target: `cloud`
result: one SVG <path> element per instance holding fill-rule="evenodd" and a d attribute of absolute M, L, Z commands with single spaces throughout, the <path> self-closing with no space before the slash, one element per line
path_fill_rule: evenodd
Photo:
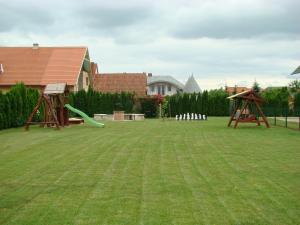
<path fill-rule="evenodd" d="M 294 0 L 292 1 L 286 1 L 283 5 L 283 1 L 217 1 L 205 2 L 192 9 L 190 8 L 184 8 L 178 11 L 175 17 L 177 22 L 176 26 L 171 29 L 170 34 L 177 38 L 192 39 L 205 37 L 214 38 L 232 38 L 237 39 L 242 38 L 265 37 L 271 36 L 280 38 L 289 36 L 300 37 L 300 29 L 297 21 L 300 21 L 300 16 L 298 12 L 300 5 L 299 1 Z"/>
<path fill-rule="evenodd" d="M 33 0 L 0 0 L 0 8 L 4 9 L 0 15 L 0 46 L 30 46 L 37 41 L 42 46 L 88 46 L 91 59 L 99 63 L 100 72 L 151 72 L 155 75 L 171 75 L 183 82 L 193 73 L 196 78 L 201 81 L 200 88 L 215 88 L 227 83 L 252 85 L 254 78 L 266 85 L 272 85 L 289 82 L 287 76 L 299 65 L 300 53 L 297 48 L 300 44 L 300 31 L 297 27 L 300 15 L 296 10 L 300 7 L 300 2 L 295 0 L 200 0 L 163 0 L 159 1 L 141 0 L 114 1 L 94 0 L 77 1 L 65 0 L 38 1 Z"/>
<path fill-rule="evenodd" d="M 141 23 L 149 16 L 149 11 L 144 7 L 128 7 L 124 8 L 114 7 L 86 7 L 76 12 L 77 15 L 80 14 L 84 15 L 82 24 L 89 27 L 93 30 L 97 30 L 101 31 L 102 29 L 107 30 L 111 30 L 117 28 L 131 26 L 136 24 Z"/>
<path fill-rule="evenodd" d="M 0 2 L 0 7 L 1 11 L 0 16 L 0 32 L 5 32 L 13 30 L 39 30 L 43 28 L 49 26 L 54 22 L 54 18 L 52 14 L 47 13 L 47 11 L 39 6 L 31 5 L 23 7 L 23 6 L 18 4 L 14 4 L 10 1 Z"/>

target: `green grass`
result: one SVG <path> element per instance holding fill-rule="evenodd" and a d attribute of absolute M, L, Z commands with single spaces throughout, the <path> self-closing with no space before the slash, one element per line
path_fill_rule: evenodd
<path fill-rule="evenodd" d="M 130 225 L 139 224 L 179 224 L 300 224 L 300 132 L 278 127 L 267 129 L 263 127 L 247 126 L 243 125 L 237 129 L 227 128 L 227 118 L 210 118 L 209 121 L 180 122 L 174 121 L 148 120 L 140 122 L 107 122 L 104 129 L 87 126 L 77 125 L 57 131 L 53 129 L 31 127 L 29 132 L 24 132 L 23 128 L 0 131 L 0 224 L 126 224 Z"/>

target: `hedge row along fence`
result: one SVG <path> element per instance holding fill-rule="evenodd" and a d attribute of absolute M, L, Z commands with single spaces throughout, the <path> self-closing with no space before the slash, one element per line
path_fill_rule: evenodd
<path fill-rule="evenodd" d="M 166 98 L 168 102 L 168 107 L 167 112 L 168 116 L 173 116 L 186 113 L 191 113 L 204 114 L 210 116 L 229 116 L 229 100 L 227 99 L 228 95 L 223 89 L 217 89 L 219 90 L 204 91 L 201 93 L 186 94 L 188 93 L 181 94 L 177 94 Z"/>
<path fill-rule="evenodd" d="M 87 91 L 82 90 L 76 93 L 71 93 L 69 97 L 69 103 L 76 108 L 85 112 L 90 116 L 92 116 L 97 113 L 111 114 L 115 110 L 121 110 L 127 113 L 145 113 L 145 117 L 152 118 L 157 117 L 159 112 L 157 108 L 161 102 L 165 116 L 173 116 L 185 113 L 193 113 L 204 114 L 210 116 L 229 116 L 230 102 L 227 98 L 228 94 L 222 89 L 207 91 L 200 93 L 187 94 L 187 93 L 164 97 L 164 99 L 160 96 L 136 98 L 133 93 L 101 93 L 90 89 Z M 37 102 L 39 95 L 39 91 L 31 88 L 26 88 L 24 84 L 16 84 L 8 93 L 0 93 L 0 129 L 23 126 Z M 286 88 L 281 89 L 262 93 L 262 95 L 265 100 L 264 111 L 270 116 L 275 113 L 273 109 L 276 109 L 276 115 L 285 114 L 288 108 L 288 96 Z M 294 107 L 299 109 L 300 105 L 300 92 L 293 95 L 294 101 Z M 38 121 L 41 119 L 39 115 L 35 115 L 34 121 Z M 40 115 L 43 115 L 43 108 L 39 108 Z M 281 114 L 279 109 L 284 109 Z M 289 113 L 295 114 L 289 111 Z"/>
<path fill-rule="evenodd" d="M 4 94 L 0 90 L 0 130 L 15 127 L 23 126 L 26 122 L 27 119 L 35 106 L 39 96 L 38 90 L 24 87 L 24 84 L 17 84 L 8 92 Z M 39 116 L 35 116 L 34 120 L 39 120 Z"/>
<path fill-rule="evenodd" d="M 87 92 L 83 90 L 70 94 L 69 99 L 70 104 L 76 108 L 84 112 L 90 116 L 93 117 L 94 114 L 112 114 L 116 110 L 120 110 L 129 113 L 133 112 L 134 108 L 134 103 L 135 101 L 133 93 L 128 93 L 124 92 L 120 93 L 102 93 L 92 90 L 94 89 L 89 89 Z"/>

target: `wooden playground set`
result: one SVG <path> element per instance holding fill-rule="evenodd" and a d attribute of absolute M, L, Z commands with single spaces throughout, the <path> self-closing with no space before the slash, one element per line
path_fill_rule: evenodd
<path fill-rule="evenodd" d="M 230 119 L 228 125 L 228 127 L 230 127 L 232 122 L 235 121 L 234 128 L 238 127 L 238 123 L 256 123 L 260 127 L 261 123 L 265 123 L 266 127 L 270 129 L 270 127 L 269 123 L 260 106 L 263 102 L 263 99 L 253 90 L 249 90 L 231 96 L 227 98 L 233 101 L 233 106 L 234 110 L 232 111 Z M 259 120 L 261 116 L 262 120 Z"/>
<path fill-rule="evenodd" d="M 40 95 L 37 103 L 29 117 L 25 125 L 25 130 L 29 130 L 29 126 L 34 124 L 38 124 L 42 127 L 55 127 L 59 130 L 61 126 L 62 127 L 68 126 L 70 123 L 77 124 L 79 120 L 70 120 L 69 115 L 69 110 L 82 116 L 84 120 L 95 126 L 100 127 L 104 127 L 104 124 L 95 121 L 84 113 L 79 110 L 74 108 L 68 104 L 69 102 L 69 92 L 68 87 L 66 83 L 57 83 L 55 84 L 48 84 Z M 37 122 L 33 121 L 34 115 L 40 113 L 39 108 L 40 110 L 43 106 L 43 111 L 42 120 Z M 79 121 L 83 121 L 82 119 Z"/>

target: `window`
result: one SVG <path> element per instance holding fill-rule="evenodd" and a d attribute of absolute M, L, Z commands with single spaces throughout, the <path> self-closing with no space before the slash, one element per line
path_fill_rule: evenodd
<path fill-rule="evenodd" d="M 151 86 L 150 88 L 151 92 L 154 92 L 154 86 Z"/>
<path fill-rule="evenodd" d="M 89 81 L 87 76 L 86 79 L 86 85 L 89 85 Z"/>
<path fill-rule="evenodd" d="M 157 94 L 161 94 L 161 86 L 159 84 L 157 87 Z"/>
<path fill-rule="evenodd" d="M 163 84 L 161 87 L 161 95 L 163 95 L 164 97 L 165 93 L 165 86 Z"/>
<path fill-rule="evenodd" d="M 168 85 L 168 92 L 171 92 L 171 85 Z"/>

